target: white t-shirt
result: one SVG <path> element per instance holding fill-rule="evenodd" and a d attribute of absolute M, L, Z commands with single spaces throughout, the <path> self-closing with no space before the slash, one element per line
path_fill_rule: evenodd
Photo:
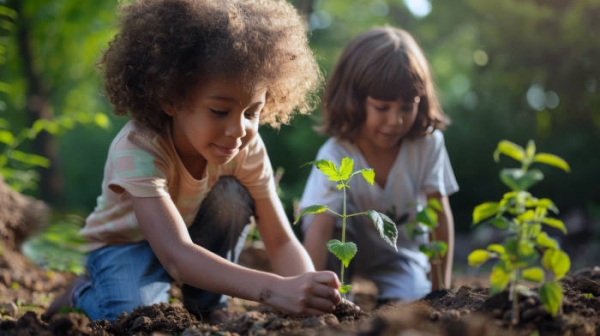
<path fill-rule="evenodd" d="M 271 197 L 277 197 L 271 165 L 262 139 L 258 135 L 229 162 L 221 165 L 207 164 L 203 177 L 199 180 L 194 178 L 183 165 L 176 151 L 169 131 L 162 136 L 131 121 L 123 127 L 110 146 L 104 170 L 104 178 L 102 184 L 102 193 L 98 198 L 96 207 L 86 220 L 86 226 L 79 232 L 87 241 L 87 250 L 92 250 L 111 244 L 122 244 L 144 240 L 133 209 L 131 197 L 168 197 L 172 199 L 187 226 L 191 225 L 203 200 L 220 176 L 228 175 L 235 176 L 255 200 Z"/>
<path fill-rule="evenodd" d="M 398 224 L 399 218 L 414 219 L 418 208 L 416 204 L 423 206 L 427 204 L 427 195 L 437 192 L 444 196 L 448 196 L 459 190 L 447 153 L 442 131 L 436 130 L 429 135 L 410 140 L 404 140 L 388 177 L 385 187 L 380 187 L 377 183 L 371 185 L 359 174 L 354 176 L 347 191 L 347 204 L 354 213 L 372 209 L 386 214 Z M 386 265 L 401 257 L 420 265 L 426 274 L 429 270 L 429 259 L 418 250 L 420 244 L 427 241 L 427 235 L 422 235 L 413 240 L 409 240 L 404 233 L 403 226 L 399 225 L 399 234 L 397 243 L 398 253 L 384 241 L 372 225 L 347 225 L 347 233 L 362 243 L 352 263 L 368 277 L 369 273 L 385 269 Z M 327 177 L 315 167 L 313 167 L 299 205 L 300 209 L 317 204 L 325 205 L 338 213 L 342 212 L 343 192 L 337 189 L 335 182 L 329 181 Z M 358 147 L 347 141 L 330 138 L 320 149 L 316 159 L 330 159 L 338 166 L 345 156 L 354 159 L 354 170 L 370 168 Z M 306 231 L 312 219 L 310 215 L 305 217 L 302 221 L 303 230 Z"/>

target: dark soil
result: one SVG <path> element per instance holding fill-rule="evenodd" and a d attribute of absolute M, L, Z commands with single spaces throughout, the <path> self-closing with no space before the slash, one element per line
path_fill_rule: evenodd
<path fill-rule="evenodd" d="M 561 281 L 564 291 L 563 303 L 558 316 L 552 317 L 543 308 L 536 297 L 521 298 L 519 307 L 520 323 L 514 326 L 509 323 L 512 314 L 507 292 L 490 298 L 485 279 L 473 279 L 456 275 L 452 289 L 446 292 L 437 292 L 420 301 L 398 305 L 375 306 L 375 288 L 365 280 L 353 283 L 354 293 L 353 301 L 361 308 L 340 306 L 335 313 L 317 317 L 292 317 L 253 302 L 230 298 L 229 318 L 217 325 L 212 325 L 190 314 L 180 304 L 178 287 L 174 286 L 172 303 L 155 305 L 138 309 L 129 314 L 123 314 L 113 323 L 104 320 L 92 322 L 82 313 L 73 311 L 57 314 L 48 321 L 42 321 L 40 316 L 53 298 L 64 290 L 74 275 L 43 270 L 34 265 L 17 250 L 24 237 L 40 227 L 29 223 L 15 225 L 18 221 L 36 220 L 22 216 L 7 217 L 0 213 L 0 312 L 0 335 L 195 335 L 468 335 L 516 335 L 600 335 L 600 267 L 586 268 L 571 272 Z M 242 254 L 240 263 L 253 268 L 264 270 L 270 269 L 263 249 L 250 244 Z M 19 202 L 35 202 L 25 198 Z"/>

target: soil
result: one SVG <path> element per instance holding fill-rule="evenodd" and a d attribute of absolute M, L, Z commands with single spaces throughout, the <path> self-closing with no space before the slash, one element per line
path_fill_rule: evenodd
<path fill-rule="evenodd" d="M 556 317 L 550 316 L 541 306 L 536 296 L 519 299 L 520 324 L 514 325 L 509 323 L 512 314 L 507 292 L 490 297 L 485 278 L 474 278 L 456 275 L 451 290 L 432 293 L 424 299 L 410 303 L 376 306 L 376 290 L 372 283 L 360 279 L 353 283 L 354 293 L 352 301 L 339 306 L 335 313 L 317 317 L 295 317 L 286 315 L 254 302 L 231 298 L 227 318 L 215 326 L 195 317 L 182 307 L 178 287 L 173 285 L 172 302 L 140 308 L 128 314 L 123 314 L 113 323 L 103 320 L 91 322 L 82 312 L 73 311 L 56 314 L 48 322 L 39 318 L 53 298 L 62 292 L 75 275 L 44 270 L 33 264 L 19 252 L 18 246 L 27 235 L 39 228 L 37 224 L 28 223 L 18 225 L 0 215 L 0 315 L 0 335 L 180 335 L 184 336 L 203 335 L 426 335 L 524 335 L 600 335 L 600 267 L 590 267 L 572 271 L 561 281 L 564 291 L 562 307 Z M 260 270 L 270 270 L 264 250 L 259 246 L 249 244 L 240 257 L 240 264 Z M 39 220 L 20 216 L 16 221 Z M 23 199 L 29 208 L 35 200 Z"/>

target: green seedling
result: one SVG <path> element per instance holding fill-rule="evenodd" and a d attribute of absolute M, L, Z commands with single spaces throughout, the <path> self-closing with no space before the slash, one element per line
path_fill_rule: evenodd
<path fill-rule="evenodd" d="M 522 280 L 542 285 L 539 289 L 540 300 L 549 313 L 556 316 L 561 306 L 563 294 L 559 281 L 570 269 L 570 259 L 566 253 L 561 250 L 558 242 L 547 235 L 542 229 L 542 225 L 556 228 L 566 234 L 567 230 L 561 220 L 549 216 L 550 213 L 558 214 L 558 209 L 549 198 L 536 198 L 526 190 L 543 180 L 544 176 L 540 170 L 529 168 L 534 163 L 546 164 L 570 172 L 570 167 L 564 160 L 557 156 L 545 153 L 536 153 L 535 143 L 530 139 L 525 149 L 507 140 L 501 140 L 494 153 L 494 158 L 497 163 L 501 153 L 521 163 L 521 168 L 501 169 L 500 180 L 512 190 L 507 192 L 499 202 L 487 202 L 476 206 L 473 212 L 473 225 L 489 224 L 505 230 L 508 234 L 503 245 L 499 244 L 491 244 L 485 249 L 474 250 L 468 257 L 469 265 L 477 267 L 491 258 L 498 258 L 490 273 L 490 290 L 492 295 L 502 292 L 509 286 L 509 298 L 513 303 L 511 324 L 518 324 L 518 294 L 527 295 L 531 292 L 519 283 Z M 553 279 L 546 281 L 544 269 L 553 275 Z"/>
<path fill-rule="evenodd" d="M 347 214 L 346 207 L 346 196 L 350 181 L 355 175 L 360 174 L 369 184 L 373 185 L 375 176 L 373 169 L 362 169 L 357 171 L 353 171 L 354 161 L 350 158 L 346 157 L 342 159 L 339 169 L 331 160 L 321 160 L 309 163 L 314 165 L 332 181 L 336 183 L 337 188 L 343 192 L 342 214 L 338 213 L 324 205 L 313 205 L 303 209 L 296 219 L 294 223 L 297 223 L 302 216 L 310 214 L 318 214 L 328 211 L 334 215 L 341 218 L 342 222 L 341 240 L 333 239 L 327 243 L 327 249 L 341 261 L 341 268 L 340 281 L 343 283 L 340 289 L 340 293 L 344 294 L 349 292 L 352 288 L 350 284 L 344 284 L 344 271 L 357 253 L 357 247 L 355 243 L 351 242 L 346 242 L 346 222 L 347 218 L 355 216 L 364 215 L 368 217 L 374 225 L 382 239 L 396 250 L 396 244 L 398 233 L 396 225 L 387 215 L 374 210 L 369 210 L 357 213 Z"/>
<path fill-rule="evenodd" d="M 426 255 L 431 260 L 439 275 L 438 280 L 438 289 L 445 289 L 443 275 L 441 267 L 442 258 L 446 255 L 448 248 L 447 244 L 445 242 L 436 240 L 435 229 L 438 225 L 438 212 L 444 211 L 438 200 L 433 198 L 428 201 L 426 206 L 417 213 L 416 219 L 407 223 L 404 227 L 404 231 L 407 237 L 414 240 L 417 235 L 426 234 L 431 234 L 431 240 L 427 243 L 421 244 L 419 247 L 420 251 Z"/>

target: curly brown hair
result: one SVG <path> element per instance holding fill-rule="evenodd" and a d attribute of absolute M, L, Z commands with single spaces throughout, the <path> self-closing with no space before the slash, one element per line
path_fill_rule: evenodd
<path fill-rule="evenodd" d="M 292 5 L 282 0 L 137 0 L 132 3 L 121 7 L 120 30 L 98 62 L 98 66 L 104 78 L 106 95 L 114 107 L 114 113 L 118 115 L 130 115 L 133 119 L 158 132 L 163 132 L 171 117 L 162 111 L 165 105 L 179 106 L 185 102 L 186 94 L 201 81 L 221 76 L 235 76 L 243 84 L 250 86 L 258 82 L 267 84 L 267 100 L 261 115 L 261 124 L 267 123 L 274 127 L 289 122 L 294 112 L 305 113 L 312 111 L 316 91 L 321 83 L 322 77 L 306 36 L 306 24 Z"/>
<path fill-rule="evenodd" d="M 425 134 L 432 129 L 444 129 L 451 122 L 441 108 L 427 61 L 420 47 L 411 35 L 402 29 L 386 26 L 371 29 L 354 38 L 343 51 L 325 87 L 322 102 L 322 123 L 315 128 L 322 134 L 354 142 L 366 117 L 365 103 L 368 96 L 380 100 L 394 101 L 401 97 L 403 101 L 413 101 L 416 97 L 420 97 L 416 121 L 406 137 L 412 138 Z"/>

